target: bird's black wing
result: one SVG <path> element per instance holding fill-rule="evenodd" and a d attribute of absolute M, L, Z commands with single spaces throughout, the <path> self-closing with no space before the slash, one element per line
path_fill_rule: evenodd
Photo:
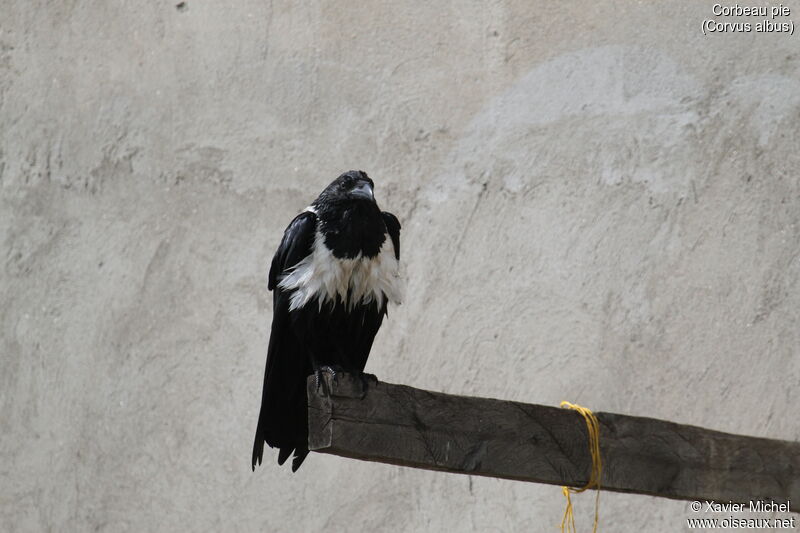
<path fill-rule="evenodd" d="M 265 441 L 271 447 L 280 447 L 279 464 L 283 463 L 294 450 L 293 471 L 298 468 L 307 454 L 307 416 L 305 384 L 307 375 L 311 374 L 310 363 L 291 330 L 289 312 L 290 294 L 278 286 L 282 275 L 312 252 L 318 216 L 311 212 L 303 212 L 290 223 L 273 258 L 268 278 L 268 288 L 273 291 L 273 318 L 265 371 L 261 408 L 256 431 L 252 457 L 252 468 L 261 463 Z"/>
<path fill-rule="evenodd" d="M 311 253 L 314 241 L 317 220 L 317 216 L 309 211 L 305 211 L 294 218 L 285 231 L 280 244 L 273 257 L 268 277 L 268 289 L 273 291 L 276 287 L 280 276 Z"/>
<path fill-rule="evenodd" d="M 386 227 L 394 247 L 396 259 L 400 259 L 400 232 L 401 226 L 399 221 L 396 216 L 388 212 L 381 212 Z"/>

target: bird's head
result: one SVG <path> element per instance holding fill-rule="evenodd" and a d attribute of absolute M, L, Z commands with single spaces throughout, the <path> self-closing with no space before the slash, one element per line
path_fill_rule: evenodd
<path fill-rule="evenodd" d="M 375 200 L 373 192 L 374 184 L 365 172 L 361 171 L 352 170 L 342 174 L 331 183 L 320 195 L 315 203 L 321 203 L 338 204 L 354 202 L 370 202 L 374 204 Z"/>

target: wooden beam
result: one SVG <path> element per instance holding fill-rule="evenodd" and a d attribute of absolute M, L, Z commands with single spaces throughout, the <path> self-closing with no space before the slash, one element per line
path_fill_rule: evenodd
<path fill-rule="evenodd" d="M 308 382 L 310 450 L 358 459 L 442 471 L 580 487 L 586 484 L 591 467 L 585 422 L 577 412 L 554 407 L 431 392 L 401 385 L 370 381 L 365 390 L 361 380 L 340 372 L 335 379 L 325 374 L 319 389 L 311 376 Z M 745 502 L 759 499 L 800 502 L 800 443 L 736 435 L 660 420 L 601 412 L 596 414 L 601 426 L 600 444 L 603 461 L 602 489 L 679 499 Z"/>

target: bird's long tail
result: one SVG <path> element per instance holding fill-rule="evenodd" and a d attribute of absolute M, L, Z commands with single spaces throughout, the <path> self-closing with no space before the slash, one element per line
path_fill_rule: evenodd
<path fill-rule="evenodd" d="M 296 472 L 309 452 L 307 442 L 308 436 L 306 378 L 311 372 L 310 364 L 307 357 L 291 336 L 285 337 L 285 329 L 273 327 L 269 345 L 265 372 L 261 406 L 255 435 L 252 458 L 252 469 L 262 462 L 264 445 L 280 448 L 278 461 L 281 466 L 294 451 L 292 470 Z"/>

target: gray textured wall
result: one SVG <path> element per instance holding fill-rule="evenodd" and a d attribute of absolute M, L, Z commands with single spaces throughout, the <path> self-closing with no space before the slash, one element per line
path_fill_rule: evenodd
<path fill-rule="evenodd" d="M 0 220 L 3 262 L 0 277 L 0 529 L 7 531 L 290 531 L 554 531 L 564 505 L 558 487 L 426 472 L 312 454 L 296 476 L 274 465 L 274 455 L 253 475 L 249 465 L 271 315 L 266 269 L 285 225 L 341 170 L 363 168 L 376 180 L 379 203 L 402 220 L 407 295 L 380 332 L 368 369 L 384 379 L 442 391 L 557 405 L 563 398 L 601 410 L 656 417 L 758 436 L 800 440 L 800 359 L 800 36 L 748 33 L 702 36 L 701 25 L 713 2 L 500 2 L 388 4 L 356 7 L 328 1 L 303 8 L 287 1 L 222 3 L 190 1 L 179 11 L 174 2 L 0 1 Z M 681 531 L 690 512 L 683 502 L 607 493 L 600 498 L 603 531 Z M 589 526 L 593 497 L 577 500 L 578 525 Z"/>

